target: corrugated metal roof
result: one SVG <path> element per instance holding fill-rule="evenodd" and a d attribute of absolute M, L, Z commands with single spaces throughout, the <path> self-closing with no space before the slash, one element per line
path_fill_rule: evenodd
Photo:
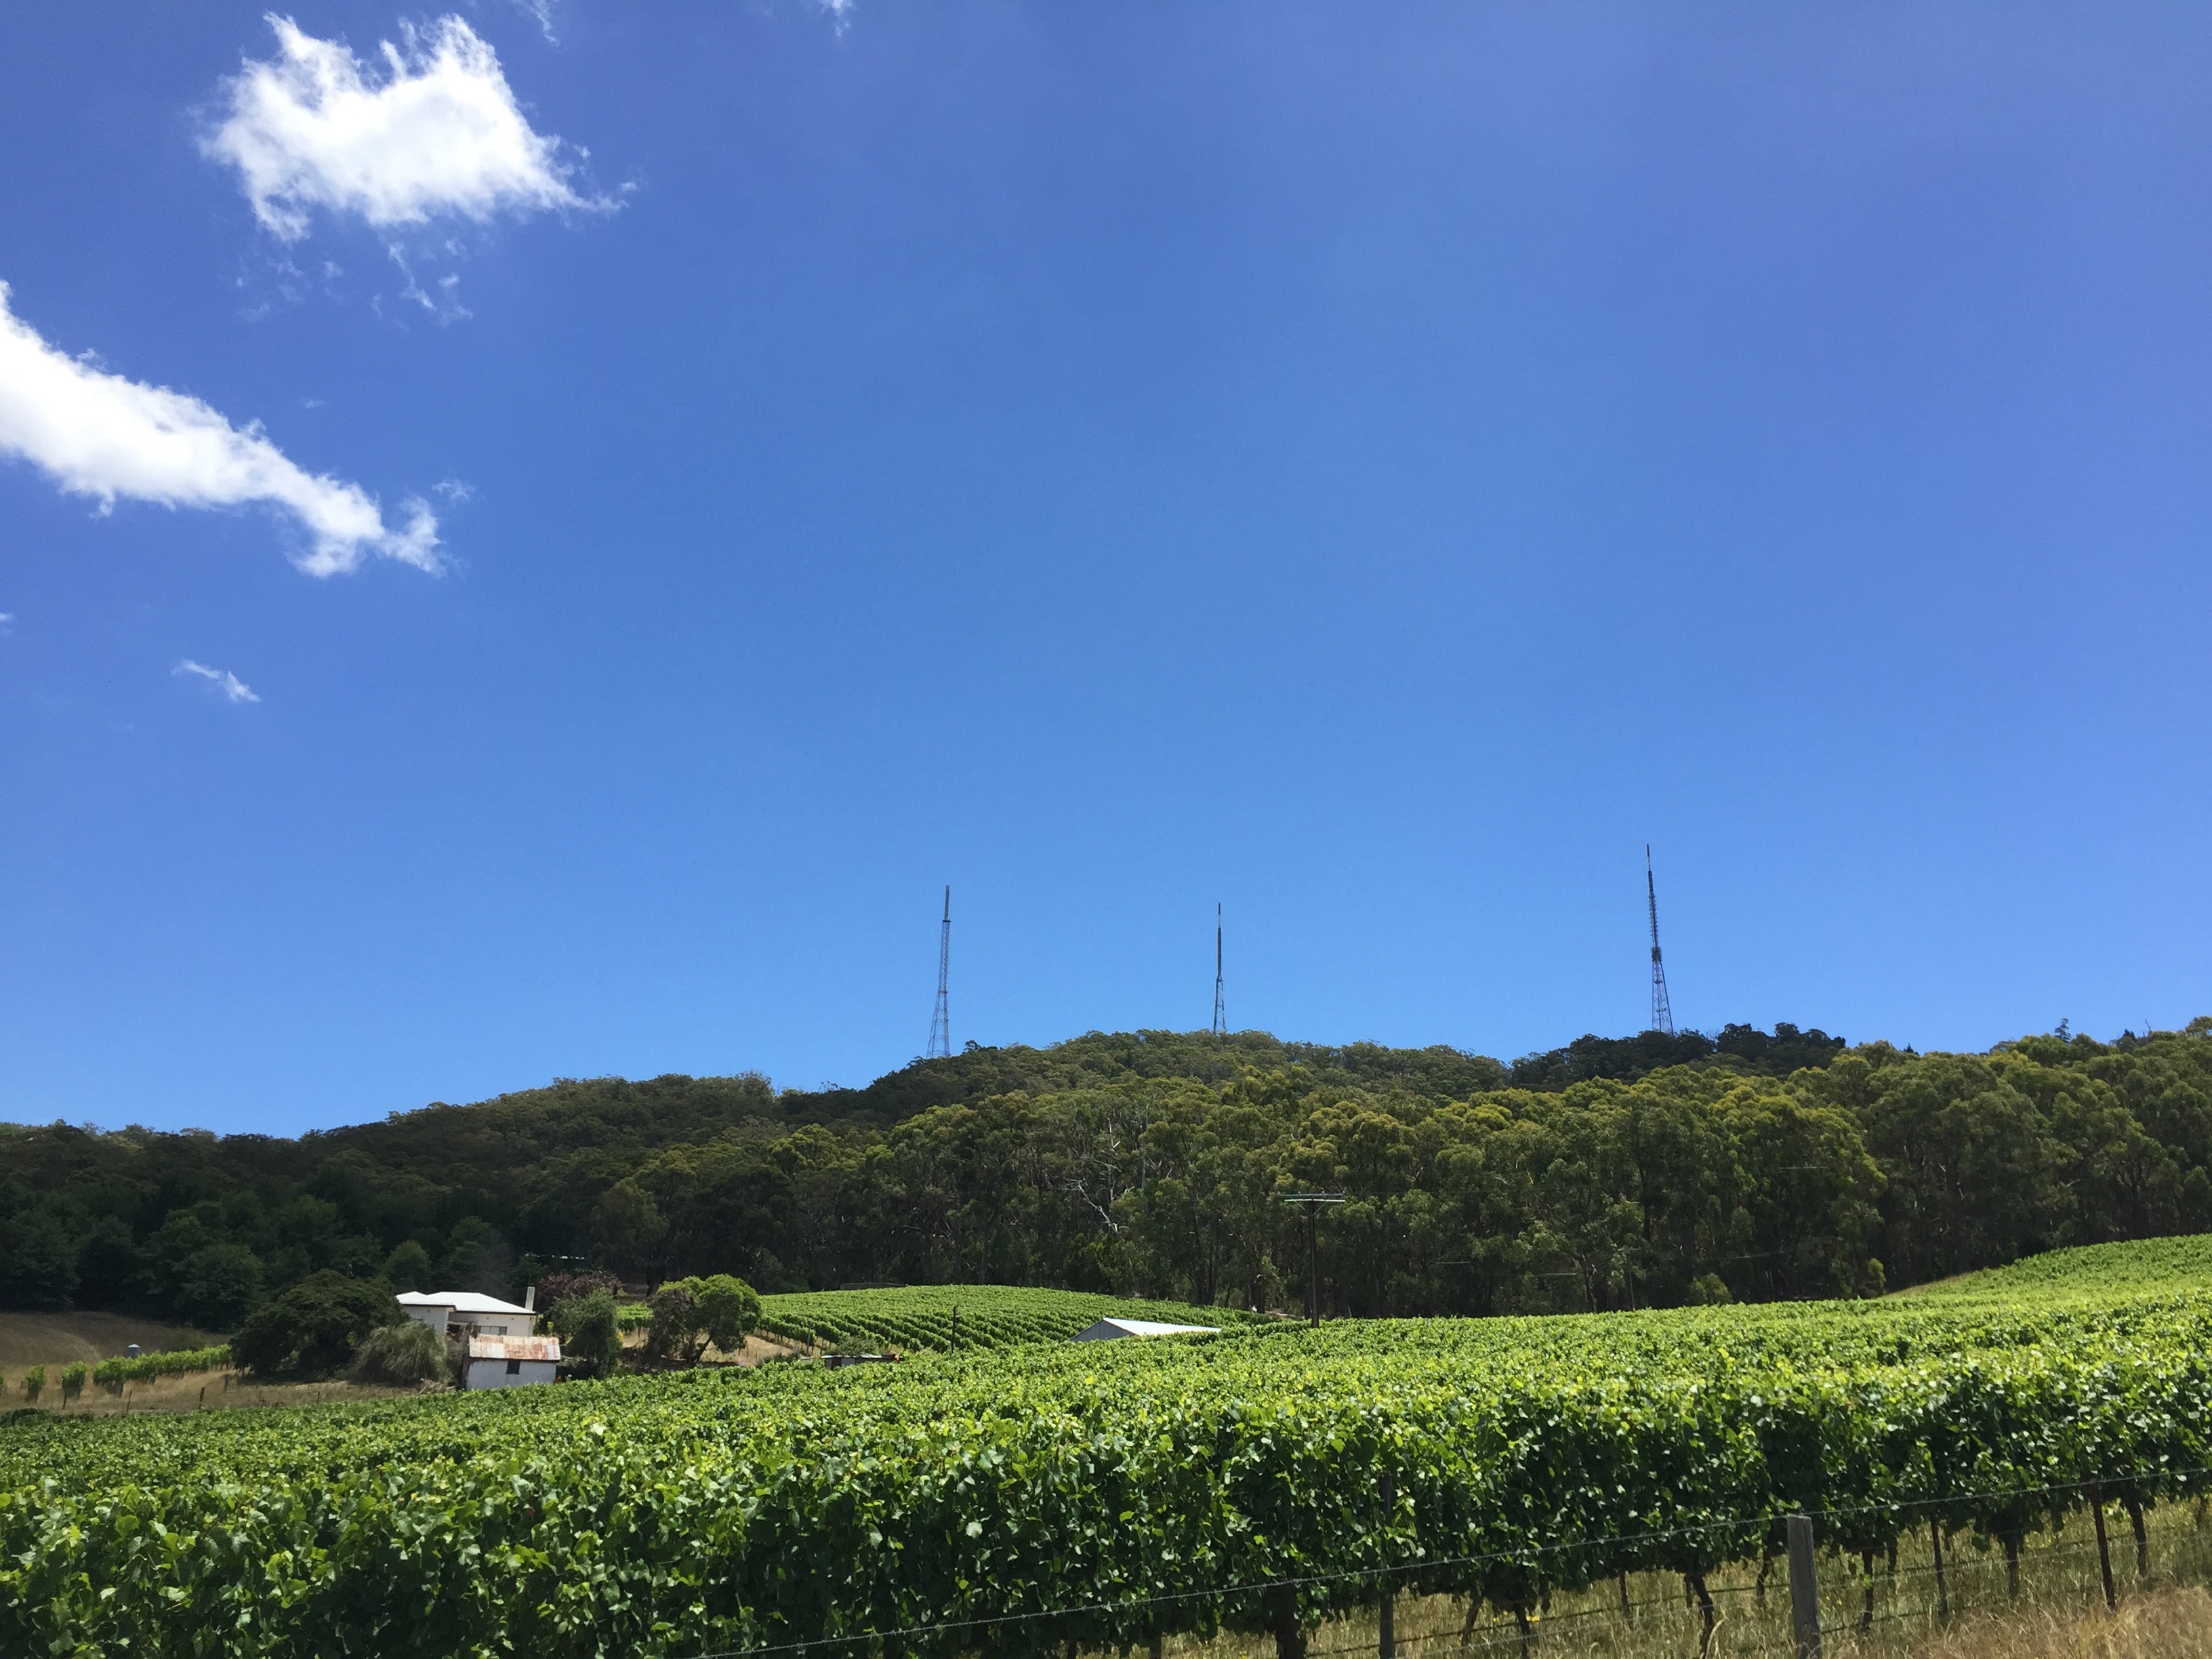
<path fill-rule="evenodd" d="M 509 1360 L 556 1362 L 562 1358 L 557 1337 L 477 1337 L 468 1339 L 469 1359 Z"/>
<path fill-rule="evenodd" d="M 464 1291 L 400 1293 L 395 1299 L 403 1306 L 422 1307 L 444 1307 L 462 1314 L 503 1314 L 514 1316 L 528 1316 L 532 1310 L 486 1295 Z"/>

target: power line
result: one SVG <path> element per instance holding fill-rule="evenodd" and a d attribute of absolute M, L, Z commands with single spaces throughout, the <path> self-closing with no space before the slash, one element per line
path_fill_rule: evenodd
<path fill-rule="evenodd" d="M 1652 874 L 1650 848 L 1648 843 L 1645 848 L 1647 866 L 1647 889 L 1651 939 L 1652 997 L 1652 1030 L 1671 1036 L 1675 1033 L 1663 969 L 1656 917 L 1656 889 Z"/>
<path fill-rule="evenodd" d="M 951 1057 L 948 989 L 951 922 L 950 911 L 950 884 L 945 888 L 944 910 L 940 936 L 939 964 L 933 1016 L 926 1057 Z"/>

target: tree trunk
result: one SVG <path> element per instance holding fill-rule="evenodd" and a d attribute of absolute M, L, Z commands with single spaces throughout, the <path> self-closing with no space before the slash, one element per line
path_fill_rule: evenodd
<path fill-rule="evenodd" d="M 1717 1624 L 1716 1608 L 1703 1575 L 1687 1575 L 1687 1582 L 1695 1596 L 1701 1620 L 1700 1656 L 1709 1654 L 1713 1640 Z"/>

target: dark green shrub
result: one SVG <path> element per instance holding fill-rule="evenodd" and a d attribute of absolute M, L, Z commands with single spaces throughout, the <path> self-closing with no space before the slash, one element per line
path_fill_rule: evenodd
<path fill-rule="evenodd" d="M 693 1297 L 700 1322 L 713 1346 L 726 1352 L 734 1352 L 759 1322 L 762 1309 L 760 1297 L 746 1282 L 729 1274 L 716 1274 L 685 1282 Z"/>
<path fill-rule="evenodd" d="M 665 1283 L 647 1299 L 652 1316 L 646 1343 L 647 1357 L 657 1361 L 688 1364 L 696 1358 L 701 1343 L 701 1323 L 697 1305 L 685 1281 Z"/>
<path fill-rule="evenodd" d="M 445 1339 L 428 1323 L 407 1317 L 397 1323 L 369 1332 L 356 1350 L 349 1374 L 356 1382 L 400 1387 L 452 1380 L 447 1346 Z"/>
<path fill-rule="evenodd" d="M 548 1322 L 562 1343 L 564 1361 L 589 1373 L 601 1373 L 611 1369 L 620 1357 L 621 1343 L 617 1306 L 611 1291 L 600 1287 L 583 1296 L 562 1300 L 548 1311 Z"/>
<path fill-rule="evenodd" d="M 351 1358 L 361 1340 L 371 1332 L 404 1319 L 388 1284 L 383 1280 L 355 1279 L 325 1269 L 300 1281 L 253 1312 L 230 1345 L 234 1358 L 245 1368 L 264 1375 L 285 1372 L 321 1376 L 343 1368 Z"/>

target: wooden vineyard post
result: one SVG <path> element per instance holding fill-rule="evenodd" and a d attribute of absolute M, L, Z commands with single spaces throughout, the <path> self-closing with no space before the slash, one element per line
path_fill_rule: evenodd
<path fill-rule="evenodd" d="M 2108 1611 L 2117 1611 L 2117 1595 L 2110 1562 L 2101 1485 L 2092 1483 L 2089 1492 L 2102 1584 Z"/>
<path fill-rule="evenodd" d="M 1930 1531 L 1936 1581 L 1939 1597 L 1939 1618 L 1947 1621 L 1950 1614 L 1940 1518 L 1930 1516 Z"/>
<path fill-rule="evenodd" d="M 1300 1622 L 1297 1587 L 1289 1582 L 1277 1584 L 1271 1592 L 1273 1634 L 1275 1641 L 1277 1659 L 1306 1659 L 1307 1647 Z"/>
<path fill-rule="evenodd" d="M 1822 1639 L 1814 1548 L 1814 1525 L 1809 1515 L 1796 1514 L 1786 1518 L 1793 1641 L 1796 1659 L 1822 1659 Z"/>
<path fill-rule="evenodd" d="M 1391 1582 L 1387 1576 L 1383 1578 L 1378 1611 L 1378 1659 L 1395 1659 L 1394 1605 Z M 1386 1550 L 1389 1526 L 1395 1514 L 1395 1484 L 1391 1473 L 1386 1469 L 1379 1476 L 1378 1491 L 1383 1518 L 1383 1536 Z"/>

